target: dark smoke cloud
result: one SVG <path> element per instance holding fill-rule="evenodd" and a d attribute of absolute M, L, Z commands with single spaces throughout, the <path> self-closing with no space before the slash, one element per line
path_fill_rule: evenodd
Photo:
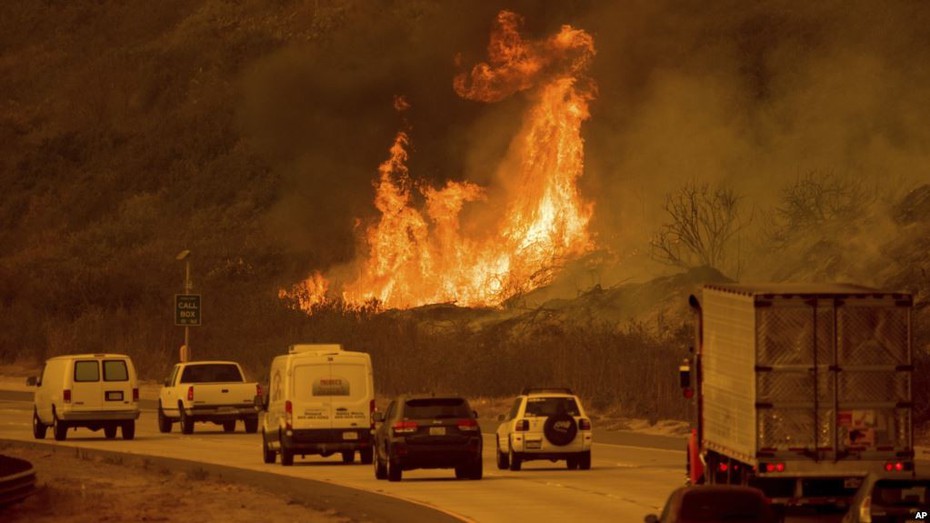
<path fill-rule="evenodd" d="M 591 70 L 599 92 L 586 127 L 586 171 L 583 190 L 596 204 L 596 226 L 602 243 L 623 251 L 640 250 L 662 219 L 663 195 L 691 179 L 730 183 L 757 209 L 772 205 L 780 187 L 810 170 L 822 170 L 905 189 L 928 179 L 930 67 L 930 4 L 919 2 L 691 2 L 642 0 L 625 2 L 429 2 L 359 3 L 325 39 L 305 46 L 293 46 L 268 56 L 248 74 L 243 123 L 290 182 L 276 216 L 277 227 L 291 227 L 296 244 L 307 245 L 307 260 L 320 270 L 356 256 L 353 220 L 374 215 L 372 182 L 397 129 L 411 129 L 411 176 L 437 187 L 448 179 L 468 179 L 484 185 L 493 184 L 495 170 L 517 128 L 524 102 L 518 97 L 493 105 L 460 99 L 451 88 L 457 54 L 466 66 L 483 60 L 493 19 L 502 8 L 524 15 L 529 38 L 552 34 L 564 23 L 591 32 L 598 50 Z M 393 96 L 403 94 L 412 106 L 401 119 L 392 109 Z"/>

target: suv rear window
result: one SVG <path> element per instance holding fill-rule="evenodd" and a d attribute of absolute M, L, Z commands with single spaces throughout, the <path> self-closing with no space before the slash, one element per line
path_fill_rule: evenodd
<path fill-rule="evenodd" d="M 404 419 L 430 419 L 453 418 L 471 418 L 472 414 L 466 401 L 462 398 L 426 398 L 422 399 L 413 399 L 405 401 L 405 407 L 403 413 Z"/>
<path fill-rule="evenodd" d="M 123 360 L 105 360 L 103 363 L 103 369 L 104 381 L 112 382 L 113 381 L 127 381 L 129 380 L 127 363 Z"/>
<path fill-rule="evenodd" d="M 99 368 L 97 360 L 83 360 L 81 361 L 76 361 L 74 365 L 74 382 L 95 382 L 99 381 Z"/>
<path fill-rule="evenodd" d="M 562 413 L 574 416 L 580 415 L 580 411 L 574 398 L 568 397 L 529 397 L 527 401 L 525 412 L 525 416 L 531 417 L 534 416 L 551 416 Z"/>
<path fill-rule="evenodd" d="M 238 367 L 233 364 L 205 364 L 199 365 L 187 366 L 184 370 L 180 382 L 183 383 L 199 383 L 222 382 L 242 382 L 243 379 Z"/>
<path fill-rule="evenodd" d="M 888 480 L 878 480 L 875 485 L 872 492 L 872 506 L 891 507 L 897 506 L 914 507 L 924 507 L 928 505 L 928 490 L 930 490 L 930 481 Z"/>

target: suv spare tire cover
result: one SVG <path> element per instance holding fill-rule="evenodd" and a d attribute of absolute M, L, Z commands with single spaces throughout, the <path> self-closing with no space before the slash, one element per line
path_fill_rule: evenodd
<path fill-rule="evenodd" d="M 548 441 L 557 446 L 563 446 L 567 445 L 573 441 L 577 433 L 577 425 L 574 418 L 571 415 L 564 413 L 553 415 L 548 417 L 543 427 L 545 436 Z"/>

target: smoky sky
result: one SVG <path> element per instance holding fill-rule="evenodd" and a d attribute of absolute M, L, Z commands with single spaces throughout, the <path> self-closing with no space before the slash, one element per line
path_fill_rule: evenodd
<path fill-rule="evenodd" d="M 807 172 L 820 171 L 884 183 L 902 191 L 927 180 L 930 59 L 930 4 L 919 2 L 746 2 L 734 1 L 405 2 L 361 3 L 334 16 L 324 37 L 308 44 L 294 43 L 270 53 L 250 66 L 243 81 L 242 126 L 285 181 L 271 225 L 286 232 L 314 270 L 346 262 L 359 255 L 356 225 L 374 216 L 373 181 L 397 130 L 410 132 L 410 175 L 420 183 L 439 186 L 447 180 L 468 180 L 488 186 L 518 127 L 527 100 L 519 95 L 495 104 L 463 100 L 452 90 L 453 75 L 485 59 L 488 36 L 497 11 L 508 8 L 523 16 L 528 37 L 547 36 L 566 23 L 593 34 L 597 51 L 590 73 L 599 91 L 583 130 L 586 147 L 582 193 L 595 204 L 594 228 L 601 243 L 626 248 L 645 243 L 660 220 L 664 195 L 690 179 L 730 184 L 756 206 L 773 205 L 780 187 Z M 393 110 L 393 96 L 404 95 L 412 108 L 399 115 Z"/>

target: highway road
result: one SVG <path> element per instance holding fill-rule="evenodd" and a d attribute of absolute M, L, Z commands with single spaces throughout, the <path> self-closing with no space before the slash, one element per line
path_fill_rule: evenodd
<path fill-rule="evenodd" d="M 484 478 L 480 481 L 457 481 L 451 469 L 407 471 L 401 483 L 375 480 L 372 466 L 342 464 L 338 456 L 297 458 L 293 467 L 262 464 L 259 435 L 243 433 L 240 423 L 236 433 L 226 434 L 219 425 L 197 423 L 193 435 L 181 436 L 176 424 L 172 433 L 162 434 L 157 431 L 154 410 L 143 404 L 143 414 L 138 422 L 135 441 L 105 440 L 102 431 L 94 432 L 84 429 L 70 430 L 66 442 L 54 442 L 50 432 L 45 441 L 56 444 L 212 463 L 314 480 L 378 493 L 437 508 L 462 520 L 485 522 L 509 522 L 515 519 L 543 521 L 561 520 L 614 521 L 642 521 L 644 514 L 659 511 L 669 492 L 682 482 L 684 451 L 597 442 L 593 450 L 593 462 L 591 471 L 568 471 L 563 462 L 528 462 L 520 472 L 496 470 L 493 437 L 485 435 Z M 31 432 L 31 401 L 28 393 L 1 392 L 0 397 L 0 439 L 34 441 Z M 661 446 L 677 445 L 675 438 L 658 438 Z"/>
<path fill-rule="evenodd" d="M 496 469 L 493 436 L 485 434 L 484 479 L 480 481 L 457 481 L 452 470 L 423 470 L 406 472 L 401 483 L 375 480 L 372 466 L 342 464 L 339 456 L 296 458 L 293 468 L 261 463 L 260 436 L 242 432 L 241 422 L 236 433 L 226 434 L 219 425 L 197 423 L 193 435 L 182 436 L 176 424 L 170 434 L 157 432 L 153 402 L 142 400 L 143 412 L 137 424 L 136 440 L 104 440 L 103 433 L 80 429 L 70 431 L 65 442 L 54 442 L 50 433 L 45 441 L 55 444 L 170 458 L 237 467 L 245 470 L 267 472 L 377 493 L 437 509 L 454 518 L 482 522 L 509 522 L 515 519 L 535 521 L 642 521 L 645 514 L 659 512 L 668 494 L 683 482 L 683 439 L 621 432 L 595 432 L 592 471 L 568 471 L 563 462 L 528 462 L 520 472 L 503 471 Z M 0 391 L 0 439 L 34 441 L 31 431 L 31 393 Z M 832 519 L 798 517 L 787 521 L 836 521 Z"/>

